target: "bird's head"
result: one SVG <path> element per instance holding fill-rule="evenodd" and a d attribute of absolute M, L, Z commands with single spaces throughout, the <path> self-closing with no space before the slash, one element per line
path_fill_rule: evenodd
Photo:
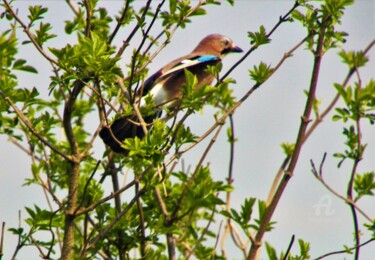
<path fill-rule="evenodd" d="M 243 52 L 243 50 L 239 47 L 235 45 L 231 39 L 225 36 L 218 34 L 211 34 L 202 39 L 193 52 L 201 53 L 207 55 L 207 54 L 212 55 L 214 55 L 223 58 L 226 54 L 231 53 L 236 53 Z"/>

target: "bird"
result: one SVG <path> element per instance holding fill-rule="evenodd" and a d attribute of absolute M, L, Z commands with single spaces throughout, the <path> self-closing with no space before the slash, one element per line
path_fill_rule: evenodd
<path fill-rule="evenodd" d="M 153 120 L 161 116 L 161 110 L 168 108 L 170 111 L 177 107 L 183 95 L 182 88 L 186 81 L 186 77 L 185 70 L 187 70 L 196 76 L 198 82 L 196 88 L 212 83 L 215 77 L 207 70 L 208 66 L 214 66 L 222 61 L 226 54 L 244 52 L 241 48 L 235 45 L 231 39 L 221 34 L 210 34 L 201 40 L 191 53 L 174 60 L 169 63 L 160 69 L 146 80 L 141 90 L 137 94 L 142 96 L 138 100 L 140 108 L 145 105 L 147 95 L 152 97 L 155 107 L 154 112 L 150 115 L 143 116 L 143 120 L 148 126 L 152 125 Z M 135 114 L 128 116 L 123 116 L 115 120 L 112 124 L 103 126 L 99 133 L 99 135 L 106 145 L 108 145 L 114 152 L 125 154 L 129 152 L 121 146 L 123 142 L 126 138 L 133 138 L 137 137 L 141 139 L 145 136 L 145 132 L 139 122 L 139 117 Z"/>

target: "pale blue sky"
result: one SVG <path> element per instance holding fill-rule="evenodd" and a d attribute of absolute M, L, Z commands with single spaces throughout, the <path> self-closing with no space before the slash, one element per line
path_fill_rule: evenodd
<path fill-rule="evenodd" d="M 232 196 L 232 206 L 238 208 L 245 197 L 258 197 L 265 200 L 272 181 L 284 157 L 280 146 L 281 142 L 294 142 L 306 98 L 303 91 L 308 88 L 311 73 L 312 55 L 301 47 L 283 66 L 275 75 L 251 96 L 235 113 L 235 133 L 239 141 L 235 144 L 234 184 L 235 190 Z M 345 194 L 350 164 L 346 163 L 341 169 L 336 169 L 337 161 L 331 155 L 342 150 L 344 137 L 340 135 L 342 126 L 331 121 L 331 114 L 316 131 L 304 147 L 296 170 L 274 215 L 274 220 L 278 222 L 274 230 L 263 238 L 277 248 L 278 252 L 286 249 L 293 234 L 311 243 L 311 256 L 316 257 L 325 253 L 342 249 L 343 244 L 351 246 L 353 241 L 351 216 L 349 207 L 329 193 L 311 174 L 309 160 L 314 159 L 316 163 L 320 161 L 324 152 L 328 153 L 325 168 L 326 179 L 340 194 Z M 245 50 L 250 48 L 247 32 L 256 30 L 263 24 L 268 31 L 277 22 L 278 18 L 290 9 L 294 1 L 281 0 L 277 1 L 243 1 L 236 1 L 234 8 L 225 3 L 220 7 L 208 7 L 208 16 L 191 18 L 193 22 L 184 30 L 176 32 L 172 42 L 149 66 L 151 73 L 172 60 L 190 52 L 203 37 L 211 33 L 220 33 L 232 38 L 235 43 Z M 21 187 L 30 173 L 28 157 L 1 135 L 0 159 L 2 163 L 0 189 L 0 221 L 6 221 L 7 228 L 18 226 L 18 210 L 22 208 L 22 217 L 26 218 L 25 206 L 31 207 L 35 203 L 44 204 L 44 196 L 40 189 L 35 187 Z M 281 26 L 272 37 L 272 43 L 261 47 L 236 69 L 231 76 L 238 82 L 234 87 L 236 96 L 240 98 L 253 84 L 248 75 L 248 69 L 261 61 L 273 65 L 304 36 L 305 30 L 297 23 L 289 23 Z M 360 0 L 347 10 L 341 29 L 349 33 L 345 50 L 356 50 L 365 48 L 370 41 L 375 38 L 375 0 Z M 333 82 L 342 82 L 348 70 L 337 55 L 338 50 L 332 50 L 323 61 L 318 90 L 318 98 L 322 100 L 322 109 L 334 97 Z M 50 10 L 46 17 L 54 27 L 54 33 L 60 36 L 53 42 L 48 46 L 61 47 L 75 38 L 67 38 L 62 32 L 65 20 L 72 16 L 71 11 L 63 1 L 50 0 L 48 1 L 19 1 L 15 4 L 19 9 L 20 15 L 24 18 L 28 5 L 41 4 L 48 6 Z M 26 87 L 37 86 L 46 95 L 49 83 L 50 67 L 30 45 L 21 50 L 19 58 L 28 58 L 30 63 L 38 69 L 40 75 L 19 74 L 20 85 Z M 224 181 L 227 175 L 228 163 L 228 153 L 225 130 L 223 131 L 206 161 L 212 166 L 213 177 Z M 359 172 L 375 170 L 375 132 L 373 128 L 363 126 L 363 132 L 368 152 L 359 168 Z M 212 116 L 213 108 L 206 108 L 203 113 L 197 113 L 187 121 L 194 133 L 203 133 L 214 120 Z M 370 63 L 361 72 L 363 83 L 375 75 L 375 49 L 370 52 Z M 196 165 L 208 140 L 183 159 L 186 165 Z M 8 232 L 5 238 L 5 260 L 13 253 L 17 240 Z M 363 199 L 361 205 L 370 216 L 375 216 L 375 203 L 373 199 Z M 371 260 L 375 254 L 375 245 L 370 245 L 361 249 L 361 259 Z M 102 1 L 101 5 L 107 7 L 111 13 L 117 13 L 123 1 Z M 229 259 L 242 259 L 242 254 L 229 243 L 227 247 Z M 39 259 L 36 250 L 25 250 L 19 255 L 19 259 Z M 239 59 L 240 55 L 230 55 L 224 61 L 224 72 Z M 102 140 L 96 140 L 94 158 L 101 159 L 103 148 Z M 115 42 L 121 45 L 122 37 L 129 33 L 129 28 L 116 36 Z M 316 205 L 327 202 L 327 210 L 318 211 Z M 124 61 L 120 62 L 123 68 L 129 53 L 123 55 Z M 342 259 L 350 257 L 342 255 L 327 259 Z M 0 21 L 0 31 L 5 30 L 3 21 Z M 298 252 L 298 246 L 295 242 L 293 252 Z M 135 1 L 141 6 L 145 1 Z M 263 259 L 267 258 L 263 249 Z"/>

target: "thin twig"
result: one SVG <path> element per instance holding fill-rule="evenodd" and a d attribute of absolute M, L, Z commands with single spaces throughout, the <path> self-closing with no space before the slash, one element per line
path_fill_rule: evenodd
<path fill-rule="evenodd" d="M 110 222 L 104 229 L 99 232 L 99 234 L 92 239 L 90 244 L 87 246 L 86 250 L 87 250 L 92 247 L 106 234 L 112 229 L 114 225 L 118 223 L 118 222 L 125 214 L 129 212 L 129 211 L 136 202 L 137 202 L 138 198 L 142 196 L 145 192 L 146 191 L 145 188 L 143 188 L 136 194 L 135 195 L 132 200 L 130 200 L 126 207 Z"/>
<path fill-rule="evenodd" d="M 248 244 L 243 241 L 240 234 L 238 230 L 234 225 L 231 220 L 229 223 L 230 233 L 232 240 L 235 244 L 241 251 L 244 256 L 244 259 L 246 256 L 246 251 Z M 251 236 L 250 238 L 252 240 L 253 240 Z"/>
<path fill-rule="evenodd" d="M 324 154 L 322 162 L 321 162 L 319 171 L 317 170 L 313 161 L 311 159 L 310 161 L 312 169 L 312 172 L 314 175 L 323 185 L 325 187 L 334 195 L 338 198 L 342 200 L 346 203 L 353 206 L 354 207 L 360 212 L 362 216 L 366 218 L 369 222 L 372 222 L 373 221 L 370 216 L 369 216 L 360 208 L 358 206 L 354 201 L 341 195 L 333 189 L 330 185 L 326 183 L 323 177 L 322 167 L 323 167 L 324 160 L 326 153 Z"/>
<path fill-rule="evenodd" d="M 374 241 L 375 241 L 375 238 L 372 238 L 363 243 L 354 247 L 350 248 L 350 249 L 346 249 L 332 252 L 325 254 L 314 259 L 315 260 L 319 260 L 332 255 L 339 254 L 348 253 L 348 250 L 350 251 L 354 250 L 359 247 L 362 247 Z"/>
<path fill-rule="evenodd" d="M 138 182 L 152 169 L 152 165 L 145 169 L 143 173 L 139 175 L 132 181 L 123 187 L 121 188 L 116 192 L 111 193 L 111 194 L 106 197 L 102 198 L 102 199 L 86 208 L 77 211 L 75 215 L 78 216 L 84 214 L 93 210 L 100 205 L 112 199 L 116 196 L 127 190 Z"/>
<path fill-rule="evenodd" d="M 271 36 L 281 24 L 289 20 L 289 15 L 300 5 L 298 1 L 299 0 L 295 1 L 294 5 L 285 15 L 280 17 L 278 22 L 276 24 L 270 31 L 266 36 L 266 37 L 268 40 Z M 227 71 L 221 79 L 220 81 L 222 81 L 238 66 L 254 51 L 259 47 L 258 45 L 254 45 Z"/>
<path fill-rule="evenodd" d="M 215 243 L 213 249 L 211 260 L 214 260 L 215 259 L 215 255 L 216 249 L 220 239 L 220 235 L 223 222 L 222 220 L 219 225 L 218 232 L 215 239 Z"/>
<path fill-rule="evenodd" d="M 86 183 L 83 191 L 82 198 L 80 203 L 75 210 L 75 213 L 77 213 L 82 206 L 86 198 L 87 193 L 89 185 L 95 174 L 96 173 L 99 166 L 101 162 L 101 160 L 98 160 L 95 166 Z"/>
<path fill-rule="evenodd" d="M 210 142 L 207 146 L 197 165 L 196 166 L 195 170 L 191 177 L 189 179 L 187 183 L 185 183 L 184 187 L 178 200 L 178 202 L 171 216 L 171 221 L 173 221 L 176 217 L 182 203 L 181 203 L 188 189 L 188 188 L 192 183 L 199 171 L 208 153 L 212 147 L 216 140 L 223 126 L 223 124 L 221 124 L 212 138 Z"/>
<path fill-rule="evenodd" d="M 91 10 L 90 1 L 88 0 L 83 0 L 83 4 L 85 5 L 86 15 L 86 20 L 85 31 L 85 35 L 86 37 L 90 37 L 91 35 Z"/>
<path fill-rule="evenodd" d="M 190 258 L 199 244 L 205 239 L 205 235 L 206 235 L 211 224 L 214 219 L 214 217 L 216 209 L 214 208 L 212 211 L 212 212 L 207 224 L 202 232 L 200 236 L 195 242 L 195 244 L 191 251 L 190 250 L 188 257 L 187 255 L 186 259 L 190 259 Z"/>
<path fill-rule="evenodd" d="M 291 250 L 295 239 L 295 235 L 293 234 L 290 242 L 283 258 L 283 260 L 287 260 L 288 258 L 288 256 Z"/>
<path fill-rule="evenodd" d="M 125 4 L 124 10 L 123 10 L 120 18 L 118 19 L 117 20 L 117 24 L 115 28 L 111 34 L 107 42 L 109 44 L 111 44 L 114 38 L 123 24 L 125 18 L 128 12 L 130 5 L 131 0 L 127 0 Z"/>
<path fill-rule="evenodd" d="M 347 192 L 347 198 L 353 201 L 353 192 L 355 177 L 357 173 L 357 168 L 359 164 L 359 163 L 362 159 L 362 155 L 364 151 L 364 149 L 362 149 L 362 137 L 361 139 L 362 134 L 361 130 L 360 117 L 357 117 L 356 122 L 356 134 L 357 144 L 355 148 L 352 147 L 352 149 L 356 149 L 358 154 L 356 156 L 353 163 L 353 167 L 350 175 L 350 179 L 348 183 Z M 356 245 L 355 254 L 355 259 L 358 260 L 359 258 L 360 247 L 357 246 L 360 244 L 360 235 L 358 219 L 356 209 L 353 205 L 349 204 L 352 214 L 354 227 L 355 247 Z M 361 87 L 359 84 L 359 88 Z"/>
<path fill-rule="evenodd" d="M 284 170 L 288 164 L 290 160 L 290 156 L 287 156 L 284 160 L 280 168 L 275 177 L 270 190 L 268 194 L 267 201 L 267 206 L 269 205 L 272 200 L 279 184 L 281 179 L 285 172 L 284 171 L 286 170 Z"/>
<path fill-rule="evenodd" d="M 131 40 L 134 36 L 141 26 L 137 23 L 128 37 L 124 42 L 123 40 L 123 45 L 121 46 L 116 54 L 116 58 L 121 57 L 126 48 L 129 44 Z M 153 0 L 148 0 L 145 7 L 144 8 L 143 12 L 140 18 L 140 20 L 144 20 L 144 19 L 148 12 L 150 5 L 152 1 Z M 163 1 L 164 3 L 164 0 Z"/>
<path fill-rule="evenodd" d="M 5 223 L 3 220 L 2 225 L 1 233 L 0 242 L 0 260 L 1 258 L 4 254 L 3 252 L 3 248 L 5 236 L 4 235 L 5 227 Z"/>

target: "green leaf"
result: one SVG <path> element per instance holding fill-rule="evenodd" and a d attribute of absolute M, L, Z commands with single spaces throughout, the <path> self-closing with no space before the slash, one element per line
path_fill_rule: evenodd
<path fill-rule="evenodd" d="M 361 174 L 356 174 L 354 181 L 354 190 L 356 191 L 357 195 L 354 201 L 358 201 L 362 196 L 372 196 L 374 195 L 375 185 L 375 176 L 374 172 L 369 172 Z"/>
<path fill-rule="evenodd" d="M 347 52 L 344 50 L 343 50 L 339 52 L 339 56 L 341 57 L 343 62 L 348 65 L 349 68 L 359 68 L 365 66 L 368 61 L 368 57 L 366 57 L 364 52 L 362 51 L 356 51 L 358 52 L 353 51 Z"/>
<path fill-rule="evenodd" d="M 300 248 L 300 258 L 303 259 L 310 259 L 309 250 L 310 252 L 310 243 L 306 242 L 305 243 L 302 239 L 298 239 L 298 243 Z"/>
<path fill-rule="evenodd" d="M 273 247 L 267 242 L 265 242 L 266 251 L 268 256 L 268 259 L 271 260 L 277 260 L 279 259 L 277 255 L 277 253 L 274 247 Z"/>
<path fill-rule="evenodd" d="M 295 146 L 295 144 L 294 143 L 290 144 L 292 143 L 282 143 L 281 146 L 285 155 L 288 157 L 289 157 L 293 154 Z"/>
<path fill-rule="evenodd" d="M 273 68 L 270 67 L 270 65 L 268 65 L 263 62 L 261 62 L 258 66 L 254 66 L 252 70 L 249 70 L 250 77 L 258 84 L 262 84 L 263 83 L 271 76 L 273 72 Z"/>
<path fill-rule="evenodd" d="M 29 6 L 29 10 L 30 14 L 29 13 L 28 17 L 30 20 L 30 25 L 31 25 L 37 20 L 43 19 L 45 17 L 41 16 L 46 13 L 48 10 L 48 8 L 43 7 L 40 5 L 37 5 L 33 6 Z"/>
<path fill-rule="evenodd" d="M 56 37 L 56 35 L 47 33 L 52 29 L 52 28 L 50 24 L 41 22 L 39 25 L 39 29 L 36 30 L 36 34 L 35 39 L 37 43 L 41 46 L 42 46 L 49 40 Z"/>
<path fill-rule="evenodd" d="M 257 47 L 258 46 L 269 43 L 271 41 L 268 37 L 265 30 L 265 28 L 262 24 L 260 27 L 258 32 L 248 32 L 248 36 L 251 40 L 250 44 L 253 45 L 254 43 Z"/>
<path fill-rule="evenodd" d="M 13 65 L 13 69 L 15 70 L 19 70 L 28 72 L 33 73 L 38 73 L 38 71 L 33 67 L 29 65 L 24 65 L 26 64 L 26 60 L 20 59 L 19 59 L 15 61 Z"/>

